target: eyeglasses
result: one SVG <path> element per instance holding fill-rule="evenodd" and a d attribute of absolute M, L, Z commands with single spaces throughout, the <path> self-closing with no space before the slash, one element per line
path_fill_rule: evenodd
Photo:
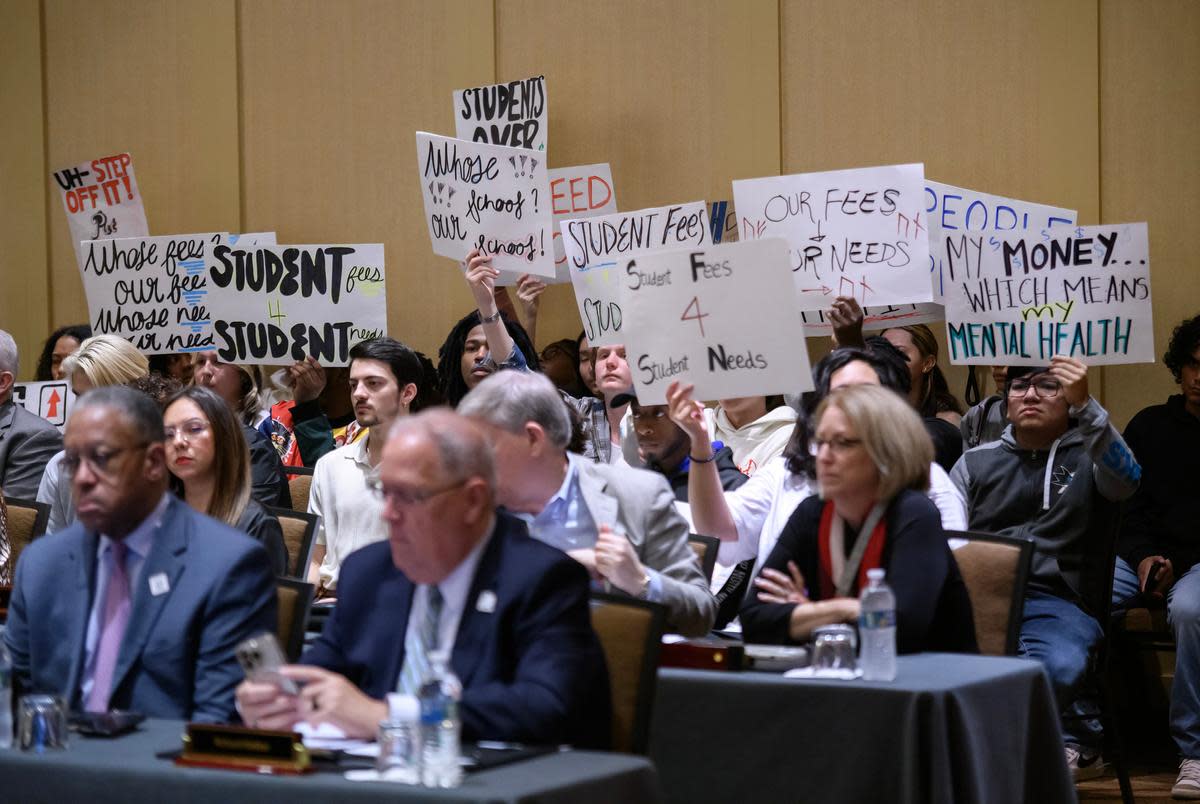
<path fill-rule="evenodd" d="M 190 442 L 203 436 L 209 432 L 210 426 L 206 423 L 199 420 L 191 420 L 178 427 L 164 427 L 165 440 L 169 442 L 173 441 L 177 438 L 181 438 L 186 443 Z"/>
<path fill-rule="evenodd" d="M 835 454 L 844 454 L 863 443 L 861 439 L 852 439 L 836 436 L 830 439 L 825 439 L 815 438 L 810 441 L 810 450 L 812 455 L 815 456 L 819 453 L 821 447 L 828 445 Z"/>
<path fill-rule="evenodd" d="M 386 503 L 390 503 L 395 506 L 406 507 L 417 505 L 465 485 L 472 477 L 467 477 L 440 489 L 432 490 L 413 490 L 409 489 L 385 488 L 381 480 L 375 479 L 368 482 L 368 487 L 376 497 Z"/>
<path fill-rule="evenodd" d="M 1039 379 L 1033 382 L 1023 378 L 1017 378 L 1010 383 L 1008 393 L 1009 397 L 1024 397 L 1031 387 L 1035 389 L 1036 395 L 1041 398 L 1055 398 L 1061 389 L 1061 385 L 1057 380 L 1049 378 Z"/>
<path fill-rule="evenodd" d="M 143 449 L 150 443 L 143 443 L 133 446 L 114 448 L 99 447 L 84 453 L 65 451 L 59 467 L 66 478 L 73 478 L 82 464 L 86 462 L 94 472 L 107 478 L 111 478 L 115 472 L 115 467 L 111 466 L 112 462 L 125 452 Z"/>

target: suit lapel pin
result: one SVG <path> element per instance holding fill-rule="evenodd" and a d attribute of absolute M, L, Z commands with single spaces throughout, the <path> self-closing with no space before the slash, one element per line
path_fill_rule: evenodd
<path fill-rule="evenodd" d="M 476 606 L 477 611 L 490 614 L 495 611 L 497 600 L 496 594 L 490 590 L 484 590 L 479 595 L 477 599 Z"/>
<path fill-rule="evenodd" d="M 170 589 L 169 581 L 166 574 L 160 572 L 149 577 L 148 583 L 151 594 L 156 597 L 167 593 Z"/>

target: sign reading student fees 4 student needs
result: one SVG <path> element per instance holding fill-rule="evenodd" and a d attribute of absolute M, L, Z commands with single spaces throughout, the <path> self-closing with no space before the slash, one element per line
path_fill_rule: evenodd
<path fill-rule="evenodd" d="M 626 261 L 620 277 L 625 322 L 627 355 L 640 404 L 664 404 L 666 387 L 673 381 L 695 384 L 694 398 L 708 400 L 810 390 L 812 386 L 806 348 L 796 348 L 795 333 L 799 318 L 793 298 L 786 240 L 771 238 L 692 249 L 651 252 Z"/>
<path fill-rule="evenodd" d="M 788 240 L 790 263 L 801 310 L 826 308 L 834 295 L 852 296 L 864 305 L 899 304 L 931 301 L 932 296 L 928 274 L 929 247 L 923 201 L 924 179 L 923 164 L 909 164 L 733 181 L 734 198 L 743 241 L 771 237 L 783 237 Z"/>
<path fill-rule="evenodd" d="M 1147 226 L 1144 222 L 1104 226 L 1066 227 L 997 236 L 984 233 L 968 235 L 965 252 L 949 261 L 948 268 L 955 280 L 946 286 L 947 339 L 952 363 L 968 364 L 1045 365 L 1056 355 L 1075 357 L 1091 365 L 1154 362 L 1154 354 Z"/>
<path fill-rule="evenodd" d="M 591 218 L 566 220 L 561 225 L 563 245 L 581 318 L 590 346 L 621 344 L 622 323 L 620 277 L 631 256 L 647 252 L 686 246 L 698 247 L 710 243 L 706 206 L 704 200 L 671 206 L 652 208 Z"/>
<path fill-rule="evenodd" d="M 434 253 L 461 261 L 475 248 L 494 257 L 493 266 L 501 270 L 534 274 L 545 277 L 554 277 L 552 210 L 548 173 L 544 155 L 529 150 L 470 142 L 417 131 L 417 159 L 427 224 Z"/>
<path fill-rule="evenodd" d="M 121 153 L 56 171 L 52 175 L 61 192 L 72 244 L 77 257 L 77 264 L 82 264 L 85 250 L 82 241 L 116 238 L 142 237 L 149 234 L 142 198 L 138 189 L 130 154 Z"/>
<path fill-rule="evenodd" d="M 544 154 L 547 148 L 548 112 L 545 76 L 539 76 L 522 80 L 455 91 L 453 97 L 457 135 L 459 139 L 534 150 Z"/>

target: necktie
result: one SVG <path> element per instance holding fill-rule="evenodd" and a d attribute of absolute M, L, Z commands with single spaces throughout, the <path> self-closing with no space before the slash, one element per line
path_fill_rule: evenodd
<path fill-rule="evenodd" d="M 397 689 L 401 693 L 417 695 L 429 671 L 431 663 L 429 655 L 431 651 L 437 650 L 439 642 L 439 623 L 444 600 L 437 585 L 426 586 L 427 592 L 425 613 L 418 627 L 407 631 L 405 641 L 405 658 Z"/>
<path fill-rule="evenodd" d="M 110 546 L 111 565 L 102 612 L 100 639 L 96 651 L 92 684 L 86 707 L 88 711 L 100 712 L 107 711 L 119 650 L 130 618 L 131 602 L 129 580 L 125 565 L 128 549 L 122 541 L 113 541 Z"/>

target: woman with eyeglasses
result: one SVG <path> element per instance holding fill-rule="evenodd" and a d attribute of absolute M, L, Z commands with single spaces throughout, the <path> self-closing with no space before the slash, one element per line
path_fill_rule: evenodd
<path fill-rule="evenodd" d="M 208 388 L 192 386 L 178 392 L 167 402 L 164 412 L 167 466 L 173 477 L 175 490 L 192 508 L 246 533 L 262 543 L 266 549 L 276 576 L 287 574 L 288 556 L 279 522 L 251 496 L 250 456 L 240 424 L 224 400 Z"/>
<path fill-rule="evenodd" d="M 859 593 L 870 569 L 883 568 L 896 597 L 898 653 L 925 651 L 977 652 L 970 601 L 944 533 L 937 508 L 926 498 L 933 448 L 920 419 L 900 395 L 879 386 L 855 385 L 834 390 L 814 413 L 817 496 L 809 497 L 795 509 L 755 582 L 756 591 L 745 601 L 740 614 L 744 637 L 749 642 L 786 643 L 806 640 L 817 627 L 833 623 L 856 623 L 859 615 Z"/>

